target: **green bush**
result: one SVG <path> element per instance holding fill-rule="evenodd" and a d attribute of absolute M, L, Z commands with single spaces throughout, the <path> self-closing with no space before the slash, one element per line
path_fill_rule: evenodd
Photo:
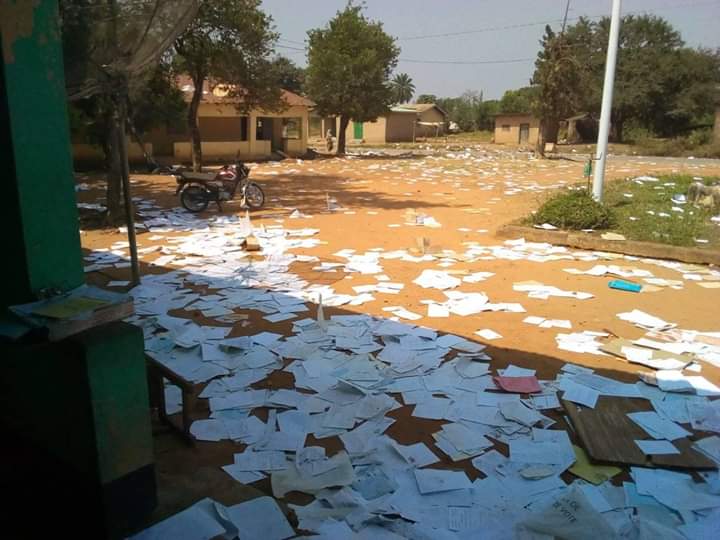
<path fill-rule="evenodd" d="M 713 138 L 713 134 L 711 129 L 698 129 L 691 132 L 687 137 L 687 143 L 689 148 L 691 149 L 698 146 L 706 145 L 711 143 Z"/>
<path fill-rule="evenodd" d="M 548 223 L 560 228 L 577 230 L 586 229 L 607 229 L 613 225 L 614 219 L 611 209 L 593 199 L 591 194 L 585 189 L 563 191 L 553 196 L 544 203 L 533 217 L 533 223 L 538 224 Z"/>

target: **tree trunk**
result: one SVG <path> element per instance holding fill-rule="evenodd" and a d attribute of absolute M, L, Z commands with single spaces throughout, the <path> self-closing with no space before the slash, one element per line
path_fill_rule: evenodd
<path fill-rule="evenodd" d="M 107 185 L 106 200 L 107 212 L 106 219 L 109 224 L 115 224 L 121 221 L 123 216 L 121 201 L 121 175 L 120 136 L 117 119 L 113 115 L 108 125 L 108 133 L 106 149 L 107 179 Z"/>
<path fill-rule="evenodd" d="M 202 171 L 202 159 L 201 136 L 198 119 L 198 111 L 200 102 L 202 97 L 204 77 L 202 76 L 193 77 L 194 91 L 188 110 L 188 125 L 191 138 L 191 146 L 193 171 L 198 172 Z"/>
<path fill-rule="evenodd" d="M 547 122 L 545 120 L 541 120 L 538 129 L 538 136 L 535 148 L 535 155 L 541 158 L 545 157 L 544 151 L 545 149 L 545 134 Z"/>
<path fill-rule="evenodd" d="M 346 115 L 340 115 L 340 123 L 338 137 L 337 154 L 341 155 L 345 153 L 346 145 L 346 130 L 350 120 Z"/>
<path fill-rule="evenodd" d="M 622 117 L 622 116 L 618 116 L 615 121 L 615 142 L 622 143 L 623 141 L 624 119 Z"/>
<path fill-rule="evenodd" d="M 559 121 L 555 119 L 549 119 L 545 124 L 545 130 L 544 141 L 546 142 L 557 143 L 558 136 L 559 130 Z"/>
<path fill-rule="evenodd" d="M 132 139 L 139 147 L 144 156 L 149 172 L 152 172 L 158 168 L 158 165 L 153 156 L 152 156 L 147 152 L 144 141 L 141 134 L 136 128 L 132 119 L 131 109 L 131 105 L 128 99 L 127 108 L 127 125 Z"/>

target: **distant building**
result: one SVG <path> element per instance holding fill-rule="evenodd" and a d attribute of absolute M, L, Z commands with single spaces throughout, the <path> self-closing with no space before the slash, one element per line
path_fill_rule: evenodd
<path fill-rule="evenodd" d="M 351 120 L 346 128 L 346 141 L 353 142 L 377 143 L 412 142 L 417 138 L 444 135 L 447 130 L 447 113 L 435 104 L 407 104 L 394 106 L 384 115 L 371 122 L 358 122 Z M 326 134 L 329 129 L 336 137 L 339 129 L 339 118 L 335 117 L 322 118 L 322 133 Z"/>
<path fill-rule="evenodd" d="M 535 145 L 538 140 L 540 120 L 532 115 L 523 113 L 502 113 L 495 116 L 494 142 L 498 144 L 523 145 Z"/>
<path fill-rule="evenodd" d="M 268 158 L 277 150 L 293 156 L 305 154 L 307 150 L 309 111 L 315 104 L 305 97 L 283 90 L 281 98 L 286 106 L 283 110 L 272 112 L 254 109 L 246 113 L 239 112 L 237 106 L 240 98 L 231 95 L 227 86 L 206 81 L 198 114 L 203 160 L 230 160 L 238 156 L 246 160 Z M 170 157 L 177 161 L 191 161 L 191 143 L 186 120 L 176 125 L 168 125 L 155 128 L 142 136 L 148 153 L 154 156 Z M 89 161 L 102 160 L 102 148 L 77 141 L 73 146 L 74 156 L 77 161 Z M 183 92 L 185 100 L 189 102 L 194 90 L 192 81 L 188 76 L 178 77 L 177 85 Z M 128 139 L 129 160 L 138 161 L 143 157 L 138 144 Z"/>

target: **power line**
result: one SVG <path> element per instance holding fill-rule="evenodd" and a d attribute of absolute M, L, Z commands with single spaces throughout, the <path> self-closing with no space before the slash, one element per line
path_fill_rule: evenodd
<path fill-rule="evenodd" d="M 304 47 L 305 43 L 303 42 L 297 41 L 284 38 L 279 38 L 278 40 L 293 44 L 299 45 L 303 45 Z"/>
<path fill-rule="evenodd" d="M 486 27 L 477 29 L 442 33 L 399 37 L 397 41 L 408 41 L 459 36 L 506 30 L 520 29 L 556 23 L 561 23 L 571 21 L 578 21 L 582 18 L 587 19 L 600 19 L 607 16 L 604 13 L 597 15 L 585 15 L 560 19 L 556 19 L 515 24 L 500 26 Z M 653 10 L 639 10 L 626 12 L 624 15 L 630 15 L 651 14 L 656 11 L 663 11 L 677 9 L 684 9 L 697 6 L 705 5 L 716 4 L 718 0 L 711 0 L 658 8 Z"/>
<path fill-rule="evenodd" d="M 297 51 L 305 51 L 305 48 L 294 47 L 290 46 L 283 45 L 277 44 L 279 45 L 275 45 L 275 47 L 280 48 L 292 50 Z"/>
<path fill-rule="evenodd" d="M 535 61 L 535 58 L 505 59 L 507 60 L 473 60 L 469 61 L 455 60 L 424 60 L 400 58 L 399 61 L 409 63 L 439 64 L 464 65 L 475 65 L 498 64 L 520 63 L 524 62 Z"/>

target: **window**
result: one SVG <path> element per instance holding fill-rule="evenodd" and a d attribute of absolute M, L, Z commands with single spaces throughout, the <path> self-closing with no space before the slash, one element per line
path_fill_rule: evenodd
<path fill-rule="evenodd" d="M 302 118 L 283 118 L 283 138 L 290 139 L 301 139 L 301 132 Z"/>
<path fill-rule="evenodd" d="M 511 128 L 510 125 L 505 124 L 503 125 L 502 126 L 502 131 L 507 132 L 509 132 Z"/>
<path fill-rule="evenodd" d="M 247 117 L 239 117 L 233 116 L 231 117 L 199 117 L 199 123 L 202 139 L 209 142 L 216 141 L 220 142 L 233 141 L 247 141 Z"/>
<path fill-rule="evenodd" d="M 256 140 L 272 140 L 272 131 L 273 119 L 269 117 L 258 117 L 256 125 Z"/>

